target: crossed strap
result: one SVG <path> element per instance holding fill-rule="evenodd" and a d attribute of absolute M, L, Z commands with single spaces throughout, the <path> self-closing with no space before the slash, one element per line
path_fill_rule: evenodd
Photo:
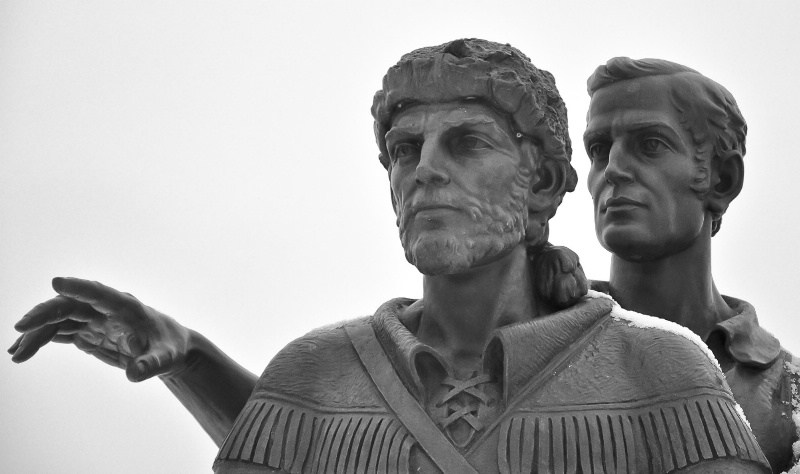
<path fill-rule="evenodd" d="M 389 407 L 423 450 L 444 474 L 478 474 L 474 467 L 456 449 L 446 438 L 401 381 L 377 337 L 371 324 L 344 327 L 363 365 Z"/>

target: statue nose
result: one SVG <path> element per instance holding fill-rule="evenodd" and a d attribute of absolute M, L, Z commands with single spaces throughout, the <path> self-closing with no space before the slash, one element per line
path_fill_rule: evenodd
<path fill-rule="evenodd" d="M 633 174 L 630 168 L 629 163 L 630 157 L 619 147 L 612 147 L 609 153 L 608 163 L 604 172 L 605 181 L 610 184 L 620 184 L 633 182 Z"/>
<path fill-rule="evenodd" d="M 449 176 L 443 171 L 421 163 L 416 169 L 416 180 L 418 184 L 430 184 L 443 185 L 450 182 Z"/>
<path fill-rule="evenodd" d="M 416 169 L 416 182 L 419 184 L 426 184 L 443 185 L 450 183 L 450 177 L 445 169 L 444 156 L 444 151 L 435 140 L 430 140 L 423 144 L 420 154 L 420 159 Z"/>

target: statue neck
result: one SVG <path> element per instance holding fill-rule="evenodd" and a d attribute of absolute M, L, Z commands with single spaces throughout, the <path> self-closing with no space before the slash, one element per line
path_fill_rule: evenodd
<path fill-rule="evenodd" d="M 610 294 L 623 308 L 675 322 L 690 329 L 705 340 L 716 324 L 734 315 L 734 311 L 723 300 L 713 281 L 711 267 L 710 229 L 703 228 L 703 232 L 690 247 L 670 256 L 653 261 L 639 262 L 626 261 L 616 255 L 612 255 L 610 278 Z"/>
<path fill-rule="evenodd" d="M 477 367 L 489 335 L 495 328 L 531 319 L 540 313 L 533 291 L 529 263 L 524 241 L 506 255 L 491 263 L 452 275 L 425 276 L 423 282 L 423 295 L 424 307 L 417 335 L 420 340 L 433 347 L 452 364 L 455 370 Z"/>

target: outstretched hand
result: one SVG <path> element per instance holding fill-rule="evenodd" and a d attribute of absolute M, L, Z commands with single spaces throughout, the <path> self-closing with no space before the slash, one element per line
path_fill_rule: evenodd
<path fill-rule="evenodd" d="M 15 325 L 15 329 L 23 333 L 8 350 L 15 363 L 26 361 L 48 342 L 71 343 L 80 349 L 111 365 L 124 369 L 129 380 L 137 382 L 158 375 L 177 372 L 185 365 L 191 332 L 171 318 L 144 304 L 130 294 L 121 292 L 97 282 L 74 278 L 54 278 L 52 285 L 58 296 L 36 306 Z"/>

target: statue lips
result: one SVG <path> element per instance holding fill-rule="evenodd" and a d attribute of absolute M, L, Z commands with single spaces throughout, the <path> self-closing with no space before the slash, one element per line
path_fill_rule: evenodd
<path fill-rule="evenodd" d="M 423 218 L 429 221 L 436 220 L 454 212 L 462 212 L 462 209 L 448 204 L 427 203 L 419 205 L 413 207 L 411 215 L 415 217 Z"/>
<path fill-rule="evenodd" d="M 413 204 L 408 212 L 406 222 L 410 222 L 416 220 L 417 224 L 422 224 L 425 228 L 434 229 L 443 229 L 448 228 L 456 222 L 453 220 L 458 213 L 465 213 L 464 209 L 446 202 L 422 202 Z"/>
<path fill-rule="evenodd" d="M 646 207 L 645 205 L 633 199 L 622 196 L 615 197 L 612 197 L 608 199 L 602 204 L 600 209 L 601 213 L 614 212 L 623 212 Z"/>
<path fill-rule="evenodd" d="M 412 208 L 412 216 L 423 212 L 427 213 L 428 212 L 453 211 L 460 211 L 462 210 L 452 205 L 444 204 L 425 204 L 421 205 L 418 205 Z"/>
<path fill-rule="evenodd" d="M 463 212 L 463 208 L 453 203 L 458 201 L 454 196 L 441 193 L 437 193 L 437 195 L 430 195 L 434 193 L 419 193 L 415 200 L 413 198 L 407 207 L 408 210 L 407 215 L 413 217 L 420 213 L 435 213 L 452 211 Z"/>

